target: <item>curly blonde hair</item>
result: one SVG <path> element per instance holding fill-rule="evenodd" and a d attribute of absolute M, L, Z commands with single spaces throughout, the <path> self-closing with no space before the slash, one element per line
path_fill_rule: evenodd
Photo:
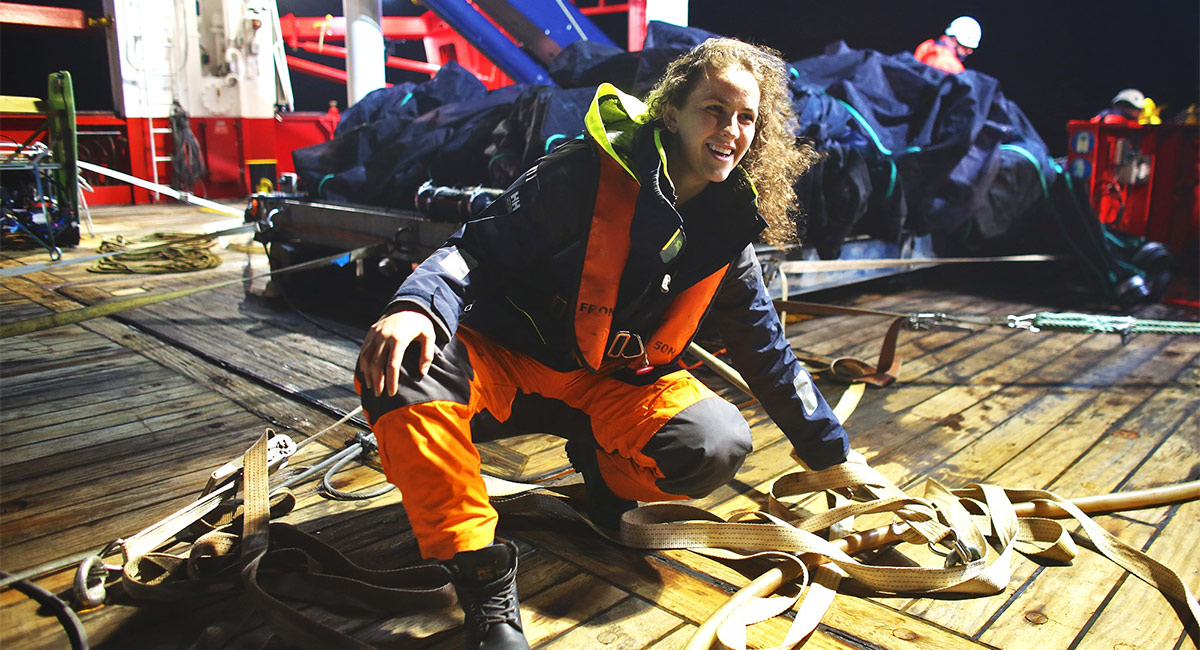
<path fill-rule="evenodd" d="M 798 177 L 820 157 L 809 143 L 797 144 L 795 115 L 791 107 L 787 66 L 776 50 L 730 38 L 711 38 L 672 61 L 663 76 L 646 98 L 649 115 L 648 124 L 663 127 L 663 108 L 668 105 L 683 107 L 688 95 L 704 75 L 718 73 L 731 67 L 741 67 L 754 75 L 759 84 L 760 98 L 755 137 L 740 164 L 757 190 L 758 211 L 769 224 L 762 238 L 771 245 L 785 246 L 797 243 L 795 218 L 799 213 L 799 205 L 794 186 Z"/>

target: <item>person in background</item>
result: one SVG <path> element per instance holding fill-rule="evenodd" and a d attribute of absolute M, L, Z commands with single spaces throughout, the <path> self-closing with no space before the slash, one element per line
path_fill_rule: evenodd
<path fill-rule="evenodd" d="M 915 49 L 914 56 L 920 62 L 948 73 L 955 74 L 965 71 L 964 60 L 979 46 L 981 38 L 981 27 L 973 17 L 961 16 L 952 21 L 947 27 L 943 35 L 923 42 Z"/>
<path fill-rule="evenodd" d="M 1146 104 L 1147 98 L 1140 90 L 1129 88 L 1121 91 L 1114 96 L 1109 107 L 1102 110 L 1089 120 L 1093 123 L 1116 124 L 1137 124 Z"/>
<path fill-rule="evenodd" d="M 608 84 L 601 85 L 585 118 L 586 134 L 547 155 L 407 277 L 364 341 L 355 377 L 388 480 L 398 486 L 422 556 L 442 562 L 455 585 L 465 617 L 468 649 L 526 650 L 516 588 L 517 552 L 512 542 L 494 537 L 498 516 L 488 500 L 477 443 L 508 436 L 545 432 L 566 438 L 567 457 L 584 478 L 588 516 L 602 529 L 618 528 L 621 515 L 639 502 L 699 498 L 732 480 L 752 448 L 751 430 L 739 410 L 677 364 L 706 317 L 718 327 L 732 362 L 802 460 L 812 470 L 864 459 L 849 449 L 846 431 L 794 355 L 765 286 L 753 244 L 761 238 L 779 245 L 795 241 L 795 180 L 818 158 L 811 146 L 797 146 L 785 64 L 774 51 L 723 37 L 702 43 L 672 62 L 645 104 Z"/>

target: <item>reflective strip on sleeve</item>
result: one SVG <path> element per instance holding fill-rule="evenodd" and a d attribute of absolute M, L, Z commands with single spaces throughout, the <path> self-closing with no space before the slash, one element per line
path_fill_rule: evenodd
<path fill-rule="evenodd" d="M 451 275 L 457 280 L 462 281 L 470 273 L 472 266 L 460 251 L 455 247 L 451 247 L 446 256 L 439 261 L 439 265 L 443 270 Z"/>
<path fill-rule="evenodd" d="M 806 413 L 811 415 L 817 408 L 818 403 L 811 377 L 807 372 L 801 371 L 794 380 L 793 385 L 797 395 L 799 396 Z"/>

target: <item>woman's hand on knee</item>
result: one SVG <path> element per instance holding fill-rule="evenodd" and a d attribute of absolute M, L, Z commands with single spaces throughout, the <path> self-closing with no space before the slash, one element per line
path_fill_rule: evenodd
<path fill-rule="evenodd" d="M 436 336 L 434 324 L 424 313 L 412 310 L 404 310 L 383 316 L 370 328 L 362 346 L 358 362 L 358 369 L 367 390 L 372 390 L 377 397 L 384 393 L 390 396 L 395 396 L 399 383 L 399 376 L 405 363 L 406 354 L 411 346 L 415 346 L 413 364 L 403 369 L 418 379 L 426 375 L 434 359 Z"/>

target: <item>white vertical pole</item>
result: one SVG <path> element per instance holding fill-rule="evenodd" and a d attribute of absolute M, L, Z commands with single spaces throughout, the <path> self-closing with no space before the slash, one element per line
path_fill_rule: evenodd
<path fill-rule="evenodd" d="M 682 26 L 688 26 L 689 16 L 687 0 L 647 0 L 645 11 L 647 21 L 655 20 Z"/>
<path fill-rule="evenodd" d="M 385 86 L 385 60 L 384 41 L 382 31 L 382 13 L 381 0 L 343 0 L 343 12 L 346 24 L 347 70 L 348 75 L 347 90 L 348 107 L 354 104 L 372 91 Z"/>

